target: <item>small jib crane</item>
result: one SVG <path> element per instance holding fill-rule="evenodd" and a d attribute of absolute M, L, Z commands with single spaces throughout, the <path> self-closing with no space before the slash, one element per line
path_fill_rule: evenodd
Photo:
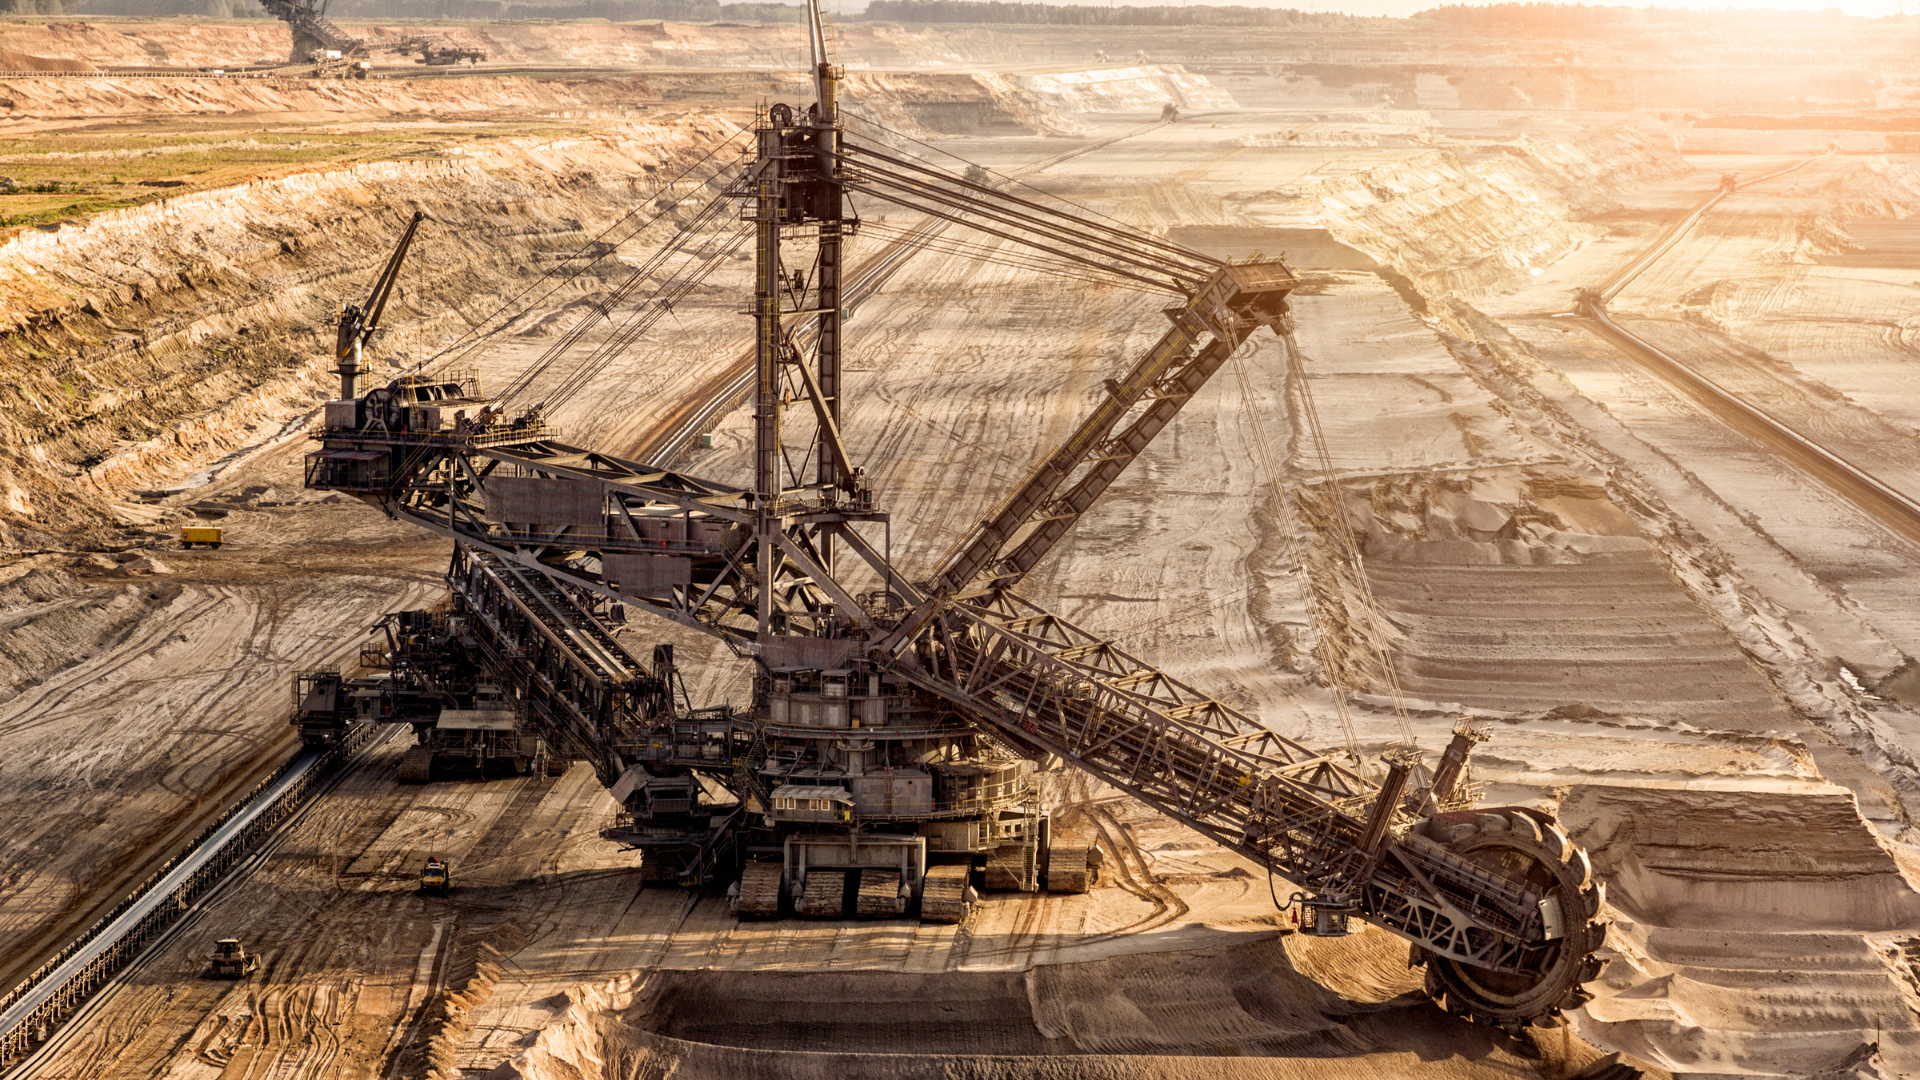
<path fill-rule="evenodd" d="M 356 380 L 360 372 L 364 346 L 378 331 L 385 308 L 397 280 L 399 270 L 421 223 L 428 218 L 424 211 L 415 211 L 397 246 L 374 284 L 365 305 L 346 304 L 339 317 L 336 350 L 337 371 L 341 379 L 341 400 L 351 400 L 354 396 Z"/>

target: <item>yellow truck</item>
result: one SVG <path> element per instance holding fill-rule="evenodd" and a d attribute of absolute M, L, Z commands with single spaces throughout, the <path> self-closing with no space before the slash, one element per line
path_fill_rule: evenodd
<path fill-rule="evenodd" d="M 180 537 L 181 547 L 190 549 L 197 544 L 204 544 L 213 549 L 218 549 L 222 542 L 222 531 L 220 527 L 189 525 L 182 527 Z"/>

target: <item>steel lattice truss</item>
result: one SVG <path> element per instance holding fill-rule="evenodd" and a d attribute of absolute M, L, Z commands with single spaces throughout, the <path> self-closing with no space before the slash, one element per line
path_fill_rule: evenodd
<path fill-rule="evenodd" d="M 1541 813 L 1442 815 L 1429 791 L 1405 790 L 1413 762 L 1396 760 L 1382 783 L 1368 781 L 1344 757 L 1311 750 L 1015 591 L 1020 583 L 1221 366 L 1258 330 L 1291 333 L 1286 297 L 1299 280 L 1282 260 L 1224 262 L 842 136 L 835 121 L 831 78 L 821 76 L 821 105 L 804 118 L 775 105 L 757 131 L 759 155 L 721 197 L 739 200 L 756 233 L 755 473 L 752 484 L 722 482 L 562 443 L 533 409 L 510 422 L 469 386 L 404 380 L 355 402 L 354 423 L 316 432 L 324 447 L 309 458 L 308 486 L 347 491 L 458 541 L 454 586 L 483 617 L 489 647 L 529 693 L 542 720 L 594 749 L 604 777 L 616 777 L 652 724 L 671 742 L 676 721 L 646 670 L 596 628 L 595 604 L 624 601 L 714 635 L 769 669 L 803 656 L 820 669 L 855 661 L 910 685 L 1021 754 L 1067 760 L 1341 907 L 1407 938 L 1435 965 L 1450 1010 L 1509 1025 L 1548 1015 L 1577 996 L 1603 932 L 1584 855 Z M 840 432 L 841 241 L 858 223 L 842 214 L 847 191 L 863 192 L 1096 271 L 1170 291 L 1169 328 L 1118 377 L 1084 419 L 929 575 L 911 576 L 890 562 L 882 511 Z M 788 399 L 803 404 L 812 477 L 794 476 L 782 411 Z M 813 239 L 812 277 L 788 267 L 783 251 L 803 232 Z M 427 400 L 479 409 L 477 416 L 419 421 Z"/>

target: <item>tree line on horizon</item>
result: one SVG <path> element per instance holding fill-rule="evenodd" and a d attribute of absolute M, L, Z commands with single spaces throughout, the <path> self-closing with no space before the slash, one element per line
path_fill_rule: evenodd
<path fill-rule="evenodd" d="M 356 19 L 392 19 L 506 21 L 603 20 L 614 22 L 659 21 L 694 22 L 799 22 L 805 8 L 783 3 L 747 2 L 722 4 L 715 0 L 333 0 L 326 12 L 329 16 Z M 161 16 L 192 15 L 227 18 L 273 18 L 256 0 L 0 0 L 0 14 Z"/>
<path fill-rule="evenodd" d="M 1539 2 L 1484 4 L 1450 4 L 1421 11 L 1411 18 L 1459 29 L 1569 31 L 1645 25 L 1655 23 L 1709 25 L 1735 20 L 1749 24 L 1756 21 L 1771 23 L 1829 23 L 1852 18 L 1836 7 L 1823 10 L 1641 8 L 1637 7 Z"/>
<path fill-rule="evenodd" d="M 1359 16 L 1336 12 L 1308 12 L 1295 9 L 1220 5 L 1103 7 L 1000 0 L 873 0 L 860 20 L 911 23 L 947 23 L 1118 26 L 1330 26 L 1401 21 L 1388 16 Z M 1745 23 L 1828 23 L 1850 18 L 1839 10 L 1645 8 L 1547 2 L 1478 4 L 1452 4 L 1426 9 L 1405 18 L 1409 21 L 1436 24 L 1449 28 L 1495 31 L 1575 31 L 1665 23 L 1708 25 L 1735 19 Z"/>
<path fill-rule="evenodd" d="M 1360 22 L 1381 22 L 1385 17 L 1356 16 L 1337 12 L 1306 12 L 1299 9 L 1212 5 L 1172 6 L 1124 6 L 1108 7 L 1020 2 L 1013 0 L 872 0 L 860 20 L 908 23 L 961 23 L 1015 25 L 1112 26 L 1340 26 Z"/>

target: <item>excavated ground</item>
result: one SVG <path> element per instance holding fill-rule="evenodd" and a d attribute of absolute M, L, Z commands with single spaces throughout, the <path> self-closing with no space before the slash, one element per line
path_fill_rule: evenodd
<path fill-rule="evenodd" d="M 1750 445 L 1561 314 L 1734 169 L 1755 175 L 1800 158 L 1763 142 L 1732 156 L 1644 117 L 1233 108 L 1188 74 L 1107 82 L 1045 72 L 935 85 L 878 74 L 863 84 L 865 115 L 916 134 L 964 128 L 941 147 L 1005 170 L 1109 134 L 1133 136 L 1036 177 L 1045 189 L 1224 256 L 1285 249 L 1307 274 L 1290 340 L 1263 336 L 1198 396 L 1032 579 L 1034 595 L 1309 744 L 1370 755 L 1409 733 L 1432 752 L 1462 709 L 1495 721 L 1477 771 L 1488 801 L 1556 807 L 1609 883 L 1615 926 L 1596 1000 L 1562 1027 L 1516 1041 L 1450 1020 L 1420 1000 L 1401 944 L 1380 932 L 1316 942 L 1283 932 L 1262 874 L 1119 794 L 1063 772 L 1045 777 L 1061 829 L 1100 843 L 1112 872 L 1087 896 L 993 896 L 960 928 L 901 921 L 736 923 L 719 896 L 641 888 L 633 858 L 596 839 L 616 808 L 589 774 L 397 786 L 398 738 L 309 811 L 262 864 L 138 968 L 38 1076 L 957 1076 L 1570 1077 L 1616 1053 L 1649 1075 L 1875 1077 L 1920 1070 L 1920 904 L 1911 845 L 1914 549 Z M 629 209 L 697 197 L 660 181 L 738 131 L 747 114 L 672 104 L 554 127 L 553 98 L 487 112 L 509 84 L 491 77 L 412 90 L 423 104 L 369 106 L 353 123 L 423 133 L 432 154 L 295 168 L 13 236 L 0 275 L 10 381 L 0 468 L 0 627 L 0 811 L 19 824 L 0 844 L 0 942 L 22 972 L 165 853 L 195 815 L 285 756 L 288 675 L 351 650 L 374 615 L 429 598 L 447 549 L 356 504 L 302 493 L 300 423 L 326 394 L 325 314 L 362 288 L 410 208 L 434 214 L 376 356 L 383 372 L 436 353 Z M 1920 206 L 1914 157 L 1837 155 L 1728 201 L 1613 305 L 1634 326 L 1906 484 L 1917 478 L 1905 370 L 1915 345 L 1905 218 Z M 1074 421 L 1117 367 L 1160 333 L 1162 298 L 925 252 L 852 322 L 847 441 L 892 512 L 895 558 L 925 567 Z M 740 261 L 551 413 L 572 440 L 626 454 L 745 346 Z M 646 232 L 460 362 L 497 388 L 541 356 L 664 232 Z M 741 673 L 719 646 L 641 621 L 630 641 L 677 640 L 697 699 L 741 698 Z M 237 984 L 199 978 L 209 941 L 236 933 L 264 955 L 262 972 Z M 688 466 L 719 477 L 744 472 L 748 429 L 733 415 Z M 216 553 L 160 546 L 186 515 L 219 516 L 231 542 Z M 854 265 L 918 218 L 867 206 Z M 458 888 L 445 900 L 412 891 L 425 852 L 452 857 Z M 1323 685 L 1326 672 L 1357 689 L 1350 728 Z M 248 124 L 321 124 L 278 100 Z M 563 93 L 603 103 L 638 84 L 580 84 Z M 520 126 L 477 141 L 451 121 L 480 118 Z M 1147 129 L 1173 97 L 1205 118 Z M 527 390 L 527 401 L 558 392 L 565 362 Z M 188 98 L 163 93 L 150 108 L 171 124 Z"/>

